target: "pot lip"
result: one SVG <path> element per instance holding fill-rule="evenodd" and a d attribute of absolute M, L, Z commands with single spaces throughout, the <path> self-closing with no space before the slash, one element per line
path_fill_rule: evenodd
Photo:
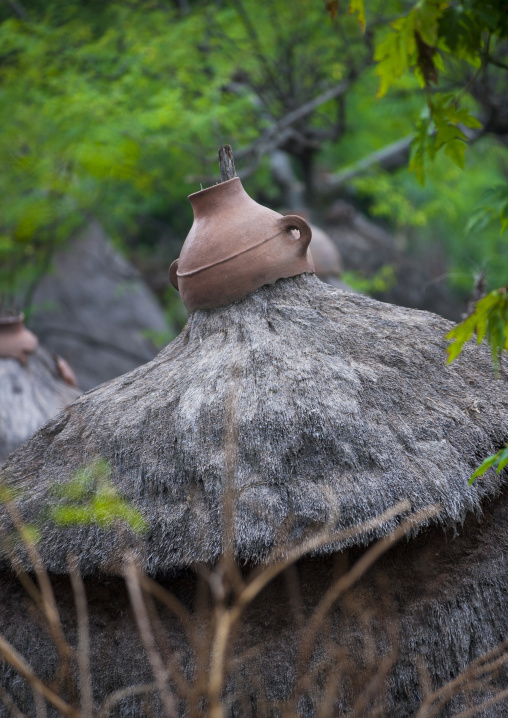
<path fill-rule="evenodd" d="M 24 320 L 24 313 L 20 313 L 20 314 L 12 316 L 0 316 L 0 328 L 5 327 L 9 327 L 17 325 L 23 324 Z"/>
<path fill-rule="evenodd" d="M 219 182 L 216 184 L 189 195 L 188 194 L 188 199 L 196 198 L 200 197 L 217 190 L 217 189 L 222 188 L 237 182 L 241 182 L 240 177 L 236 176 L 232 178 L 223 182 Z"/>

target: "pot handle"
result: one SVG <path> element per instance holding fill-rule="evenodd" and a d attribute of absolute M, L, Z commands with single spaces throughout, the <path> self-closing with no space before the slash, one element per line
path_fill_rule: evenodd
<path fill-rule="evenodd" d="M 171 282 L 171 283 L 176 290 L 179 290 L 178 283 L 177 271 L 178 269 L 178 259 L 177 259 L 170 265 L 169 272 L 169 278 Z"/>
<path fill-rule="evenodd" d="M 297 215 L 287 215 L 282 217 L 280 221 L 291 240 L 299 242 L 301 248 L 302 254 L 305 254 L 312 237 L 312 231 L 308 223 L 301 217 Z M 297 229 L 300 233 L 299 239 L 295 239 L 288 234 L 291 229 Z"/>

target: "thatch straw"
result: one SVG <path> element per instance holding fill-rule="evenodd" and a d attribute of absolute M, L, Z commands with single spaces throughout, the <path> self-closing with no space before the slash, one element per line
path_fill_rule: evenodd
<path fill-rule="evenodd" d="M 16 448 L 67 404 L 74 400 L 80 394 L 79 390 L 65 383 L 58 370 L 55 359 L 45 350 L 40 347 L 32 354 L 28 354 L 24 366 L 19 360 L 11 358 L 0 358 L 0 466 Z"/>
<path fill-rule="evenodd" d="M 280 715 L 275 707 L 295 697 L 296 710 L 287 716 L 350 715 L 352 704 L 361 698 L 370 682 L 381 676 L 381 684 L 371 697 L 380 712 L 358 714 L 388 718 L 413 718 L 424 699 L 426 682 L 431 695 L 459 676 L 473 662 L 508 636 L 508 620 L 505 557 L 508 550 L 508 496 L 506 492 L 487 505 L 480 521 L 470 515 L 456 537 L 437 526 L 428 526 L 414 541 L 398 543 L 334 606 L 316 637 L 311 663 L 300 665 L 302 643 L 313 611 L 333 581 L 334 557 L 309 558 L 299 563 L 292 585 L 282 577 L 271 583 L 249 608 L 239 629 L 234 654 L 236 663 L 230 665 L 224 704 L 233 703 L 236 710 L 225 713 L 243 718 Z M 85 581 L 90 627 L 90 652 L 93 693 L 96 704 L 105 701 L 107 694 L 143 684 L 151 700 L 154 676 L 130 610 L 126 589 L 119 578 L 94 576 Z M 58 656 L 39 613 L 27 612 L 24 591 L 12 575 L 3 571 L 0 583 L 0 633 L 28 660 L 36 674 L 53 686 Z M 473 675 L 444 697 L 451 699 L 435 715 L 446 718 L 489 698 L 508 685 L 507 655 L 494 674 L 484 670 L 482 686 Z M 177 618 L 158 601 L 157 647 L 171 667 L 171 655 L 191 682 L 189 643 Z M 57 602 L 68 640 L 76 646 L 79 639 L 72 594 L 67 577 L 57 577 L 52 580 Z M 30 716 L 34 715 L 32 693 L 8 664 L 0 664 L 0 684 L 14 697 L 18 706 Z M 113 715 L 122 718 L 153 715 L 130 690 L 126 690 Z M 190 608 L 194 606 L 195 583 L 191 576 L 179 575 L 164 583 Z M 497 703 L 478 715 L 482 718 L 504 717 L 503 703 Z M 334 686 L 334 701 L 328 713 L 319 713 L 331 681 Z M 201 651 L 208 657 L 207 637 L 202 614 L 194 625 L 202 634 Z M 322 659 L 321 671 L 307 685 L 300 679 Z M 299 681 L 305 686 L 301 693 L 292 694 Z M 350 557 L 351 563 L 361 551 L 354 548 Z M 164 715 L 159 704 L 155 703 L 155 715 Z M 301 603 L 301 616 L 295 609 L 295 600 Z M 388 659 L 388 670 L 382 675 L 383 662 Z M 341 650 L 347 660 L 340 663 Z"/>
<path fill-rule="evenodd" d="M 362 523 L 407 498 L 413 512 L 435 503 L 442 507 L 436 522 L 446 527 L 464 521 L 468 512 L 481 510 L 481 499 L 498 494 L 502 479 L 491 473 L 471 487 L 467 480 L 480 461 L 504 445 L 508 437 L 508 402 L 505 376 L 496 379 L 487 347 L 469 346 L 452 366 L 445 366 L 445 339 L 450 323 L 432 314 L 390 306 L 362 296 L 339 292 L 307 274 L 264 287 L 229 307 L 193 313 L 180 336 L 149 363 L 82 396 L 36 434 L 5 466 L 6 480 L 27 492 L 20 505 L 25 520 L 35 522 L 43 505 L 55 502 L 54 485 L 68 480 L 78 468 L 101 456 L 110 463 L 113 482 L 121 494 L 141 510 L 150 526 L 146 539 L 140 540 L 140 561 L 151 575 L 205 561 L 215 561 L 222 551 L 223 480 L 226 462 L 224 440 L 227 396 L 234 395 L 238 438 L 235 511 L 235 550 L 239 561 L 259 562 L 276 548 L 328 524 L 337 530 Z M 65 574 L 67 553 L 77 554 L 83 574 L 107 569 L 117 557 L 118 544 L 114 533 L 91 528 L 59 528 L 46 521 L 40 548 L 46 566 L 53 572 Z M 365 544 L 395 528 L 395 519 L 349 542 Z"/>

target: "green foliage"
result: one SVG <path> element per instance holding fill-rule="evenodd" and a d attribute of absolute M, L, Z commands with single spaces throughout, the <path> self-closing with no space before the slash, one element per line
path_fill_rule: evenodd
<path fill-rule="evenodd" d="M 415 75 L 422 85 L 437 81 L 438 70 L 442 69 L 442 59 L 437 50 L 439 31 L 439 22 L 449 2 L 441 0 L 422 0 L 414 5 L 409 13 L 397 19 L 391 23 L 391 29 L 377 46 L 374 57 L 377 62 L 377 73 L 380 79 L 378 98 L 383 97 L 391 86 L 409 70 L 413 70 Z"/>
<path fill-rule="evenodd" d="M 433 161 L 437 152 L 441 149 L 461 169 L 465 169 L 465 155 L 467 144 L 467 138 L 460 126 L 475 129 L 481 129 L 482 125 L 466 108 L 457 108 L 456 97 L 450 94 L 446 95 L 434 94 L 428 101 L 428 106 L 422 114 L 416 126 L 415 136 L 411 148 L 410 170 L 414 172 L 418 180 L 423 184 L 425 180 L 425 161 L 426 157 Z"/>
<path fill-rule="evenodd" d="M 356 15 L 359 23 L 362 29 L 365 30 L 366 18 L 365 13 L 364 0 L 350 0 L 349 5 L 349 12 Z"/>
<path fill-rule="evenodd" d="M 486 458 L 482 463 L 475 471 L 468 482 L 473 483 L 476 478 L 483 475 L 491 466 L 497 466 L 497 474 L 508 465 L 508 447 L 506 447 L 497 453 Z"/>
<path fill-rule="evenodd" d="M 365 13 L 364 0 L 349 0 L 349 12 L 354 15 L 356 15 L 359 23 L 363 31 L 365 28 Z M 333 20 L 336 18 L 340 8 L 338 0 L 325 0 L 325 8 Z"/>
<path fill-rule="evenodd" d="M 27 19 L 19 19 L 7 3 L 0 8 L 0 164 L 0 291 L 13 293 L 26 286 L 49 267 L 52 251 L 92 214 L 103 222 L 111 235 L 122 236 L 134 229 L 140 215 L 170 215 L 173 227 L 182 233 L 192 220 L 186 197 L 207 177 L 218 176 L 213 149 L 226 140 L 238 150 L 254 142 L 272 122 L 335 84 L 350 70 L 353 48 L 360 59 L 363 45 L 354 17 L 338 18 L 340 25 L 323 22 L 323 7 L 299 0 L 289 6 L 285 0 L 277 0 L 265 5 L 254 2 L 193 3 L 188 13 L 181 13 L 171 0 L 126 3 L 118 0 L 106 3 L 51 0 L 47 3 L 26 0 Z M 317 129 L 327 126 L 335 110 L 333 102 L 312 120 Z M 251 182 L 254 189 L 270 190 L 263 175 Z M 350 8 L 362 22 L 362 3 L 356 0 Z M 357 53 L 354 40 L 361 42 Z"/>
<path fill-rule="evenodd" d="M 452 342 L 448 348 L 448 364 L 458 357 L 462 350 L 465 343 L 470 340 L 475 331 L 478 345 L 486 337 L 492 352 L 495 367 L 497 368 L 499 355 L 504 349 L 508 349 L 508 312 L 507 289 L 504 287 L 491 292 L 477 303 L 474 312 L 445 336 Z"/>
<path fill-rule="evenodd" d="M 446 0 L 420 0 L 406 13 L 392 22 L 389 30 L 376 47 L 375 56 L 380 84 L 377 97 L 383 97 L 392 86 L 396 85 L 406 73 L 412 73 L 426 93 L 427 106 L 416 125 L 415 139 L 413 143 L 410 167 L 422 184 L 425 177 L 425 158 L 433 160 L 437 151 L 443 148 L 446 155 L 461 168 L 465 167 L 466 136 L 461 128 L 480 129 L 482 124 L 467 109 L 458 105 L 463 93 L 458 91 L 443 95 L 430 93 L 431 85 L 437 84 L 447 62 L 465 61 L 479 70 L 483 64 L 490 61 L 489 48 L 491 36 L 499 40 L 508 38 L 508 24 L 504 0 L 492 0 L 484 3 L 479 0 L 461 0 L 453 3 Z"/>
<path fill-rule="evenodd" d="M 508 227 L 508 184 L 502 184 L 490 188 L 484 191 L 480 200 L 477 204 L 474 211 L 471 216 L 467 225 L 467 230 L 483 230 L 490 224 L 500 222 L 501 226 L 501 233 L 505 231 Z"/>
<path fill-rule="evenodd" d="M 13 487 L 2 483 L 0 483 L 0 503 L 4 504 L 15 501 L 20 494 L 19 490 L 17 490 Z M 0 480 L 2 478 L 0 474 Z"/>
<path fill-rule="evenodd" d="M 142 532 L 146 530 L 146 522 L 140 512 L 133 507 L 121 497 L 111 482 L 110 477 L 111 472 L 108 463 L 102 459 L 97 459 L 89 465 L 78 470 L 68 483 L 56 486 L 55 491 L 60 500 L 57 505 L 50 508 L 50 514 L 55 523 L 63 526 L 96 524 L 102 528 L 110 528 L 119 523 L 126 523 L 134 532 Z"/>
<path fill-rule="evenodd" d="M 367 207 L 369 214 L 383 217 L 388 224 L 397 228 L 397 235 L 404 247 L 404 251 L 416 257 L 432 254 L 443 263 L 442 281 L 450 285 L 454 293 L 465 301 L 470 296 L 475 276 L 480 272 L 485 272 L 488 290 L 506 284 L 506 266 L 508 262 L 508 244 L 506 232 L 501 236 L 493 214 L 491 223 L 471 227 L 470 232 L 465 229 L 469 219 L 478 211 L 478 200 L 489 186 L 502 187 L 504 168 L 508 160 L 508 151 L 493 138 L 486 137 L 468 149 L 468 166 L 465 172 L 439 152 L 433 161 L 428 163 L 425 186 L 419 183 L 414 174 L 402 169 L 395 173 L 374 169 L 352 182 L 363 207 Z M 368 118 L 360 117 L 357 126 L 357 136 L 338 146 L 342 155 L 353 156 L 360 144 L 369 142 Z M 380 113 L 379 125 L 383 126 L 386 117 Z M 406 117 L 406 135 L 411 117 Z M 329 155 L 335 156 L 332 147 Z"/>
<path fill-rule="evenodd" d="M 396 283 L 396 279 L 394 269 L 391 265 L 385 265 L 378 270 L 372 277 L 365 277 L 362 273 L 353 271 L 347 271 L 342 274 L 341 279 L 350 286 L 360 292 L 369 295 L 376 295 L 390 290 Z"/>
<path fill-rule="evenodd" d="M 458 69 L 466 62 L 474 70 L 507 32 L 500 2 L 379 1 L 327 2 L 333 23 L 318 2 L 277 0 L 263 5 L 252 0 L 192 3 L 185 15 L 169 0 L 126 3 L 69 0 L 25 1 L 28 19 L 17 18 L 7 4 L 0 6 L 0 163 L 0 292 L 28 291 L 34 280 L 50 266 L 52 251 L 92 214 L 117 238 L 136 235 L 141 217 L 161 217 L 183 238 L 193 218 L 185 196 L 217 175 L 214 147 L 226 140 L 232 143 L 236 154 L 253 145 L 278 120 L 343 79 L 351 82 L 344 102 L 344 125 L 335 141 L 320 141 L 338 115 L 340 103 L 331 100 L 303 121 L 315 134 L 306 137 L 315 171 L 331 172 L 416 130 L 410 167 L 426 188 L 418 189 L 406 172 L 369 174 L 356 181 L 357 191 L 368 200 L 371 211 L 410 233 L 411 241 L 424 243 L 438 237 L 451 257 L 453 278 L 463 291 L 483 259 L 492 266 L 491 282 L 505 283 L 498 258 L 507 250 L 491 226 L 475 236 L 485 218 L 505 211 L 494 197 L 467 238 L 462 232 L 469 213 L 486 187 L 503 183 L 503 147 L 468 151 L 468 168 L 475 169 L 460 180 L 452 171 L 464 163 L 467 128 L 477 127 L 476 107 L 466 92 L 431 92 L 435 78 L 455 88 Z M 270 205 L 280 198 L 266 162 L 252 154 L 246 164 L 259 165 L 245 187 Z M 358 24 L 365 23 L 365 9 L 375 21 L 362 37 Z M 373 102 L 380 80 L 384 85 L 382 102 Z M 285 149 L 292 152 L 299 139 L 288 141 Z M 372 44 L 376 45 L 376 67 L 372 66 Z M 425 109 L 422 114 L 422 83 L 425 88 Z M 493 35 L 489 50 L 484 32 Z M 295 136 L 300 137 L 301 124 L 295 125 Z"/>
<path fill-rule="evenodd" d="M 380 170 L 368 175 L 353 180 L 352 184 L 359 194 L 370 199 L 369 214 L 373 216 L 383 217 L 389 219 L 391 223 L 398 227 L 404 228 L 411 227 L 421 227 L 426 225 L 428 221 L 428 215 L 425 209 L 416 206 L 408 195 L 407 191 L 397 186 L 390 173 Z"/>

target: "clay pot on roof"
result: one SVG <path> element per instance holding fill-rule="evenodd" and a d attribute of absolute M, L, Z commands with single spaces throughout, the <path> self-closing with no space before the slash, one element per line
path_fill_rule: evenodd
<path fill-rule="evenodd" d="M 334 609 L 313 659 L 319 662 L 323 645 L 335 645 L 335 662 L 345 650 L 353 668 L 352 682 L 339 686 L 329 714 L 347 714 L 355 700 L 354 673 L 367 670 L 361 615 L 372 621 L 370 665 L 375 674 L 395 650 L 377 689 L 387 717 L 405 718 L 416 713 L 422 697 L 422 664 L 435 689 L 457 675 L 473 660 L 505 638 L 508 630 L 508 581 L 503 563 L 508 548 L 506 475 L 491 472 L 471 487 L 467 481 L 481 459 L 504 445 L 508 434 L 507 378 L 495 378 L 487 347 L 470 345 L 452 366 L 445 366 L 445 335 L 452 325 L 434 314 L 397 307 L 330 287 L 308 271 L 255 288 L 246 281 L 244 296 L 223 307 L 220 279 L 229 292 L 229 273 L 216 270 L 211 309 L 193 310 L 182 333 L 151 362 L 84 395 L 32 437 L 5 465 L 5 481 L 24 493 L 18 507 L 26 522 L 37 522 L 42 505 L 55 502 L 55 485 L 65 484 L 91 457 L 100 456 L 109 463 L 112 483 L 144 516 L 150 528 L 144 537 L 130 537 L 130 547 L 149 576 L 166 580 L 186 601 L 195 566 L 216 563 L 222 555 L 224 498 L 231 462 L 228 445 L 232 422 L 236 439 L 232 539 L 237 561 L 250 567 L 328 527 L 337 539 L 315 549 L 299 566 L 303 615 L 320 600 L 330 584 L 330 566 L 335 559 L 360 556 L 371 543 L 389 535 L 403 519 L 429 509 L 425 522 L 415 525 L 408 542 L 397 544 Z M 65 578 L 68 552 L 76 554 L 92 601 L 92 679 L 96 701 L 115 688 L 154 680 L 140 647 L 118 579 L 106 578 L 117 563 L 121 542 L 115 533 L 92 526 L 63 528 L 47 520 L 42 524 L 39 548 L 45 567 L 57 580 L 61 612 L 67 622 L 73 606 Z M 265 593 L 245 619 L 237 640 L 237 663 L 230 687 L 232 697 L 240 692 L 253 715 L 288 698 L 298 679 L 297 638 L 301 629 L 283 585 L 276 584 Z M 20 594 L 4 564 L 3 599 L 9 610 L 0 616 L 0 631 L 8 634 L 21 652 L 28 653 L 39 676 L 49 676 L 55 658 L 46 638 L 16 612 Z M 328 695 L 323 682 L 316 681 L 298 703 L 298 716 L 317 716 Z M 9 669 L 0 666 L 1 683 L 25 709 L 33 697 Z M 161 619 L 184 663 L 190 649 L 170 614 Z M 469 696 L 460 695 L 442 707 L 441 717 L 469 708 Z M 125 698 L 122 715 L 143 716 L 143 707 L 133 698 Z M 499 704 L 486 705 L 482 716 L 499 718 Z M 498 689 L 508 685 L 504 667 L 496 676 Z M 380 522 L 373 519 L 395 506 L 403 507 Z M 255 639 L 263 649 L 254 655 L 247 650 Z M 235 714 L 246 715 L 241 699 Z M 355 535 L 354 528 L 368 521 L 366 528 Z M 370 614 L 352 610 L 367 604 Z"/>
<path fill-rule="evenodd" d="M 27 439 L 37 429 L 67 404 L 72 401 L 79 395 L 74 374 L 68 364 L 60 357 L 50 354 L 40 346 L 34 334 L 25 327 L 23 314 L 12 316 L 0 316 L 0 467 L 11 452 Z"/>
<path fill-rule="evenodd" d="M 194 213 L 194 223 L 181 251 L 180 258 L 171 265 L 170 278 L 175 288 L 179 290 L 186 308 L 190 311 L 228 305 L 262 286 L 275 283 L 278 279 L 315 271 L 312 258 L 308 248 L 312 234 L 308 223 L 301 217 L 294 215 L 283 216 L 257 203 L 247 195 L 238 176 L 189 196 Z"/>

